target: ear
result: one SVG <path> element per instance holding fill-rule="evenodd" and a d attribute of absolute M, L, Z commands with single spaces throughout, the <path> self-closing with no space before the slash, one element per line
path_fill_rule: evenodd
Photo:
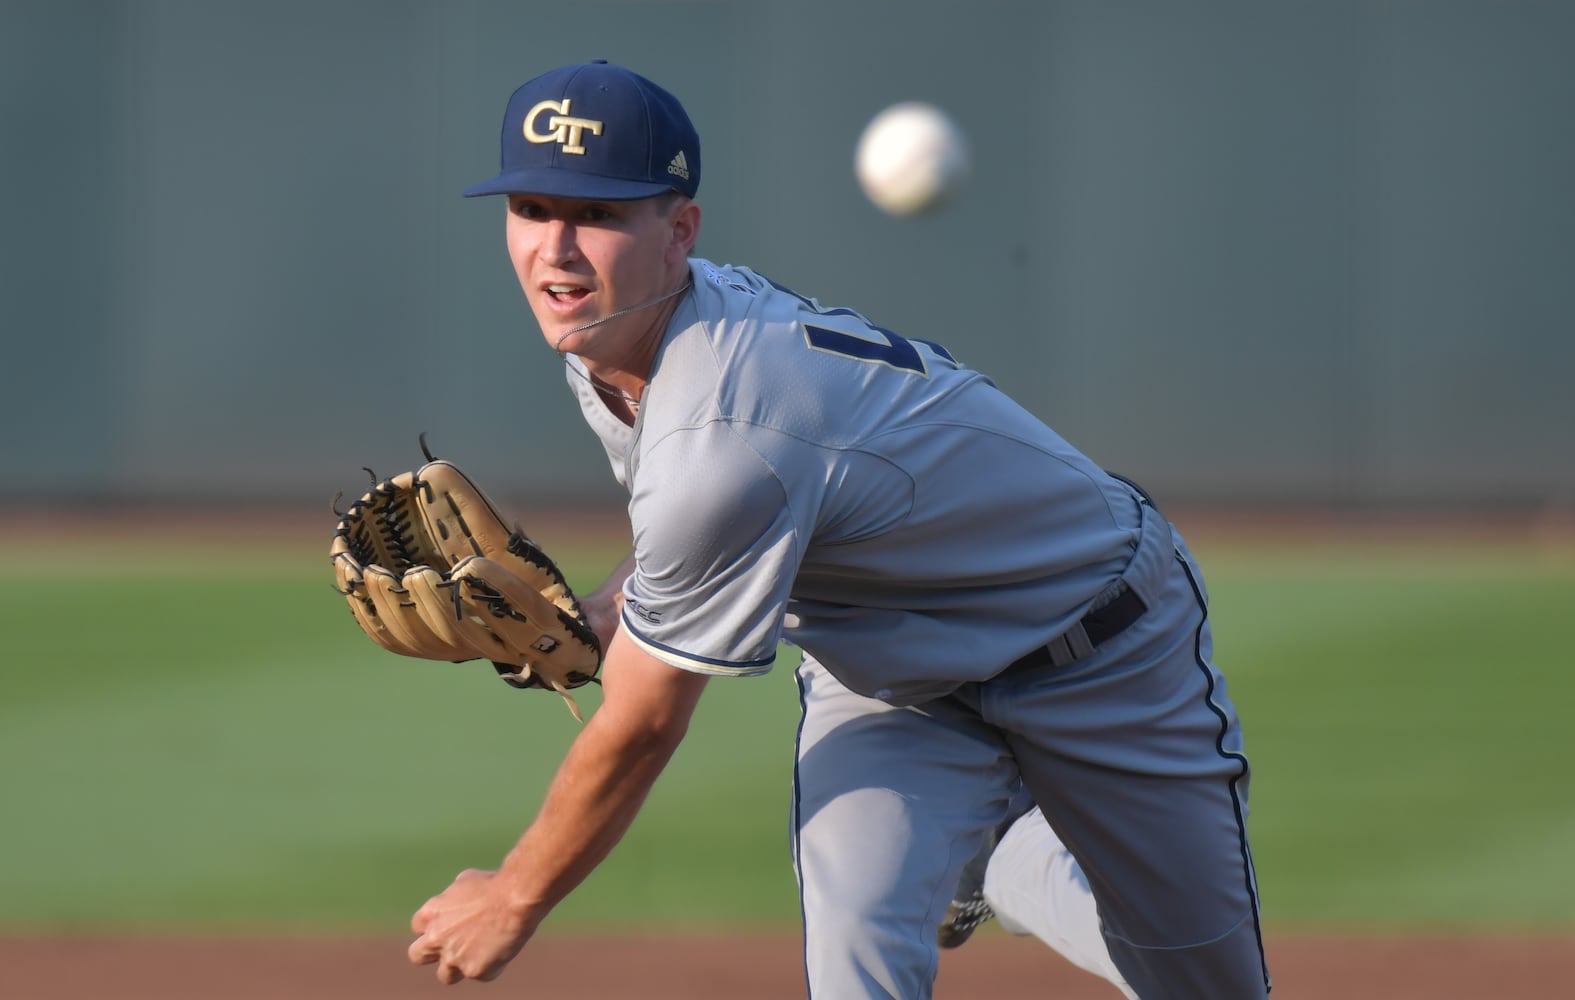
<path fill-rule="evenodd" d="M 672 235 L 668 245 L 669 263 L 675 263 L 687 259 L 697 242 L 700 228 L 701 216 L 700 206 L 693 199 L 683 198 L 672 211 L 669 221 Z"/>

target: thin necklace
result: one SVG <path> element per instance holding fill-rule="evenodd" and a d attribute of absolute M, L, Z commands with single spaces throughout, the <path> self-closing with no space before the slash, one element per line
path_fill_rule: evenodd
<path fill-rule="evenodd" d="M 638 413 L 639 405 L 639 400 L 620 389 L 607 383 L 595 376 L 587 373 L 588 380 L 594 388 L 608 395 L 615 396 L 623 401 L 630 409 L 632 413 Z"/>
<path fill-rule="evenodd" d="M 558 348 L 567 337 L 618 317 L 654 306 L 671 299 L 689 290 L 693 284 L 691 276 L 684 284 L 672 291 L 649 301 L 625 308 L 607 316 L 576 326 L 559 337 L 552 348 L 561 355 L 571 353 L 562 351 Z M 570 364 L 569 369 L 586 380 L 588 384 L 599 391 L 615 396 L 628 405 L 632 413 L 638 414 L 639 401 L 628 393 L 601 380 L 587 371 L 583 374 L 574 366 Z"/>
<path fill-rule="evenodd" d="M 677 289 L 651 300 L 620 310 L 609 315 L 577 326 L 562 334 L 553 345 L 553 349 L 561 354 L 565 353 L 560 348 L 563 341 L 574 334 L 627 314 L 654 306 L 680 295 L 692 287 L 692 277 Z"/>

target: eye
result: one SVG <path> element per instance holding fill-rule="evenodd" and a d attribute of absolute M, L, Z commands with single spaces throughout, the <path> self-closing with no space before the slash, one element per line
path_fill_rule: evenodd
<path fill-rule="evenodd" d="M 546 210 L 539 202 L 526 198 L 515 197 L 510 200 L 510 210 L 514 215 L 527 219 L 540 219 L 546 215 Z"/>
<path fill-rule="evenodd" d="M 593 223 L 606 222 L 614 217 L 614 213 L 607 206 L 599 204 L 585 205 L 580 214 L 583 221 Z"/>

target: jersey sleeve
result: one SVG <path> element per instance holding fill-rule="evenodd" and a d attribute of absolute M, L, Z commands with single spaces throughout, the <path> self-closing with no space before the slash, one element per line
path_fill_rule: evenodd
<path fill-rule="evenodd" d="M 642 457 L 630 506 L 637 566 L 625 586 L 624 625 L 635 642 L 658 659 L 684 669 L 715 675 L 746 676 L 767 673 L 774 661 L 792 581 L 802 558 L 800 541 L 782 483 L 764 459 L 727 425 L 715 423 L 674 433 Z"/>

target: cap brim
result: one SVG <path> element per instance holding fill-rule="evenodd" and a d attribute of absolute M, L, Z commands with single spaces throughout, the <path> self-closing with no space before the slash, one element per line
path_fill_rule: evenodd
<path fill-rule="evenodd" d="M 587 200 L 617 201 L 650 198 L 675 189 L 672 185 L 624 180 L 549 168 L 535 168 L 501 174 L 497 177 L 465 189 L 462 196 L 467 197 L 507 194 L 531 194 Z"/>

